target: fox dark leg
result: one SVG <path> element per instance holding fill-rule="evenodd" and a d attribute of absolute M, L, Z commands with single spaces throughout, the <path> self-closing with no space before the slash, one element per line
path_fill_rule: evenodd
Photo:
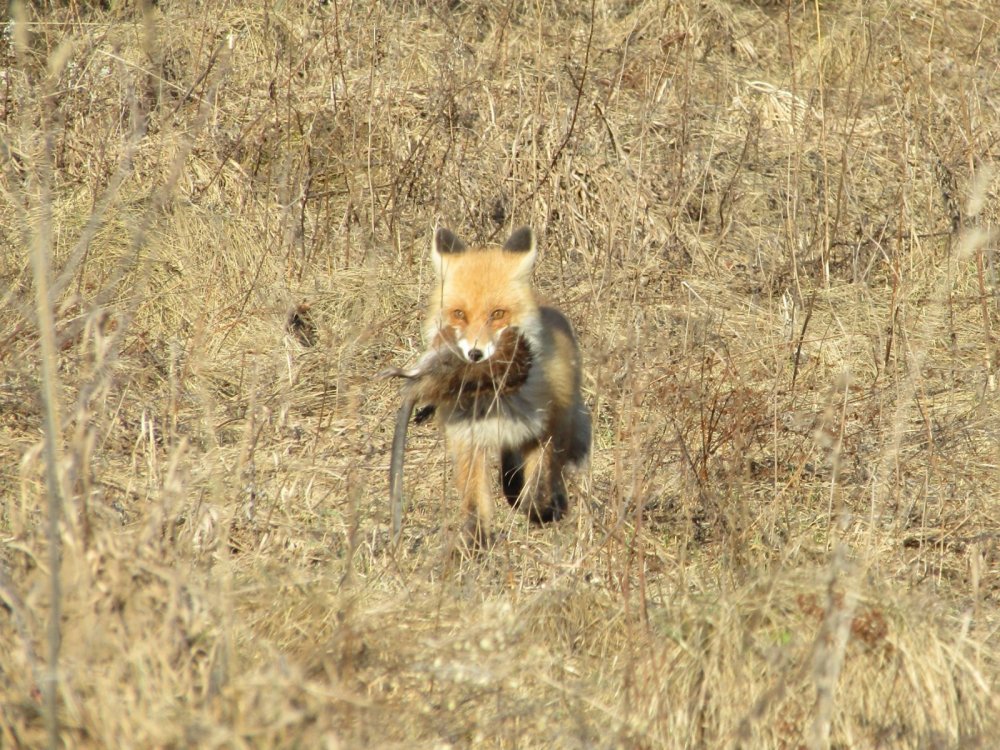
<path fill-rule="evenodd" d="M 513 449 L 504 449 L 501 454 L 500 478 L 502 490 L 510 506 L 517 507 L 524 485 L 524 460 L 521 452 Z"/>
<path fill-rule="evenodd" d="M 568 502 L 562 476 L 562 464 L 550 440 L 545 443 L 534 447 L 524 455 L 523 482 L 515 507 L 525 512 L 533 523 L 542 524 L 558 520 L 567 512 Z"/>

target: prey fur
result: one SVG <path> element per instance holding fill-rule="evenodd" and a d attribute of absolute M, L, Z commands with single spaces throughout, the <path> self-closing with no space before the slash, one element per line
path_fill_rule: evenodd
<path fill-rule="evenodd" d="M 391 367 L 379 373 L 379 378 L 398 378 L 406 380 L 401 389 L 402 401 L 396 417 L 390 463 L 390 499 L 393 542 L 398 541 L 402 522 L 403 492 L 403 469 L 408 425 L 415 409 L 419 406 L 416 421 L 423 421 L 436 411 L 442 421 L 483 419 L 493 416 L 517 416 L 517 399 L 511 399 L 527 381 L 533 362 L 531 347 L 526 337 L 513 326 L 502 332 L 495 354 L 488 359 L 471 364 L 442 333 L 435 347 L 424 353 L 413 367 L 406 369 Z"/>

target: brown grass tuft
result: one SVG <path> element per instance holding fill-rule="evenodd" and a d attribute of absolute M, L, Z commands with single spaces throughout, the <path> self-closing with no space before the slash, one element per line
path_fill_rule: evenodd
<path fill-rule="evenodd" d="M 1000 609 L 996 257 L 997 184 L 996 19 L 970 3 L 804 3 L 722 1 L 550 3 L 437 2 L 244 5 L 30 3 L 0 30 L 0 673 L 0 747 L 990 747 L 1000 743 L 997 632 Z M 440 220 L 481 242 L 528 223 L 540 233 L 539 293 L 568 312 L 581 337 L 596 435 L 591 465 L 572 480 L 573 512 L 563 523 L 540 529 L 503 510 L 499 544 L 482 557 L 455 555 L 458 516 L 444 443 L 430 425 L 411 427 L 401 544 L 390 544 L 387 465 L 398 391 L 374 374 L 418 356 L 431 227 Z"/>

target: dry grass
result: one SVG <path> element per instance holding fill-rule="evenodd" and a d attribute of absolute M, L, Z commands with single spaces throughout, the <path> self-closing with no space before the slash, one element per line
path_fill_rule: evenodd
<path fill-rule="evenodd" d="M 562 2 L 281 3 L 253 12 L 235 4 L 89 2 L 35 3 L 0 35 L 0 133 L 3 141 L 0 282 L 0 747 L 96 747 L 993 747 L 1000 743 L 1000 554 L 996 225 L 1000 91 L 997 15 L 974 2 Z M 576 323 L 586 357 L 586 393 L 596 415 L 593 463 L 573 481 L 574 513 L 544 530 L 502 512 L 503 537 L 491 553 L 473 560 L 452 554 L 458 522 L 443 442 L 430 427 L 411 430 L 402 545 L 388 544 L 387 463 L 397 392 L 372 374 L 416 357 L 431 227 L 440 220 L 476 241 L 530 222 L 543 239 L 537 286 Z M 299 329 L 286 329 L 289 311 L 303 304 Z"/>

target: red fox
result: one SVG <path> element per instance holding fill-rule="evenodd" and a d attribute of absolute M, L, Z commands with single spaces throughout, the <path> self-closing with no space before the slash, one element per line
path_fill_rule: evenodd
<path fill-rule="evenodd" d="M 559 519 L 568 508 L 562 469 L 567 465 L 579 465 L 589 456 L 592 420 L 581 395 L 581 366 L 579 348 L 571 325 L 560 311 L 537 304 L 530 279 L 537 253 L 535 235 L 529 227 L 516 230 L 502 246 L 468 247 L 448 229 L 440 228 L 434 233 L 431 254 L 437 277 L 424 330 L 428 350 L 414 370 L 390 373 L 411 378 L 409 410 L 417 402 L 436 411 L 454 458 L 456 481 L 466 516 L 465 531 L 474 544 L 489 542 L 493 504 L 488 470 L 490 457 L 500 453 L 500 486 L 509 503 L 527 513 L 532 522 L 543 523 Z"/>

